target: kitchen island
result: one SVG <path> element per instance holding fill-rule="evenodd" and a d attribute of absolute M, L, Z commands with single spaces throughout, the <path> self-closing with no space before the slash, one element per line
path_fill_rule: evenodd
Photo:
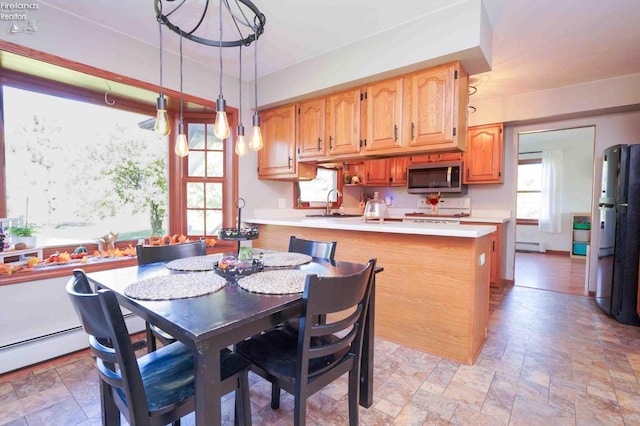
<path fill-rule="evenodd" d="M 362 218 L 299 218 L 277 219 L 245 219 L 246 223 L 258 225 L 260 230 L 259 238 L 253 241 L 253 247 L 287 251 L 290 236 L 314 240 L 337 241 L 336 259 L 363 263 L 374 256 L 384 271 L 376 278 L 375 334 L 398 343 L 423 350 L 462 363 L 473 364 L 486 340 L 489 302 L 490 234 L 496 230 L 495 226 L 430 223 L 386 222 L 365 222 Z"/>

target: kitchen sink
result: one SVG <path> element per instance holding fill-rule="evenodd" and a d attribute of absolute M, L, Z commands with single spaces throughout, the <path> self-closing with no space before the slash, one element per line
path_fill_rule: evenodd
<path fill-rule="evenodd" d="M 323 214 L 310 214 L 305 216 L 308 217 L 317 217 L 336 218 L 357 217 L 362 217 L 362 215 L 356 214 L 344 214 L 334 213 L 329 215 Z"/>

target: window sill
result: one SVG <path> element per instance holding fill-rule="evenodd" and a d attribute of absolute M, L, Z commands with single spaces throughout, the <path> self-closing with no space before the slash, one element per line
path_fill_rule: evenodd
<path fill-rule="evenodd" d="M 53 278 L 67 276 L 71 277 L 72 270 L 76 268 L 82 268 L 87 272 L 91 272 L 137 265 L 137 257 L 130 257 L 108 258 L 82 263 L 78 262 L 66 264 L 50 266 L 34 269 L 26 269 L 12 273 L 11 275 L 0 275 L 0 286 Z"/>

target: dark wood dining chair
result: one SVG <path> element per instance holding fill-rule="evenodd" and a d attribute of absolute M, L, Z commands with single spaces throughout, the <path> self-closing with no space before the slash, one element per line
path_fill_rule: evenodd
<path fill-rule="evenodd" d="M 136 252 L 138 265 L 143 265 L 160 262 L 164 262 L 189 257 L 206 255 L 206 249 L 205 240 L 199 240 L 194 242 L 188 242 L 177 244 L 156 246 L 148 245 L 136 245 Z M 156 326 L 146 322 L 146 338 L 148 351 L 152 352 L 156 350 L 158 341 L 165 345 L 175 342 L 173 336 Z"/>
<path fill-rule="evenodd" d="M 289 246 L 288 251 L 291 252 L 306 254 L 318 258 L 332 260 L 334 259 L 337 245 L 337 241 L 328 242 L 316 241 L 299 238 L 294 236 L 290 236 Z"/>
<path fill-rule="evenodd" d="M 89 336 L 89 344 L 92 355 L 96 357 L 96 364 L 100 379 L 100 393 L 103 425 L 120 425 L 120 413 L 133 425 L 157 426 L 172 423 L 179 426 L 180 418 L 195 410 L 193 355 L 192 350 L 180 342 L 176 342 L 136 359 L 129 333 L 115 293 L 105 289 L 93 292 L 83 271 L 77 269 L 65 287 L 84 329 Z M 236 419 L 238 424 L 251 425 L 251 414 L 248 381 L 249 364 L 238 355 L 227 349 L 221 353 L 221 387 L 224 393 L 235 391 Z"/>
<path fill-rule="evenodd" d="M 302 315 L 299 334 L 295 334 L 276 328 L 236 344 L 236 352 L 248 360 L 253 371 L 272 383 L 272 395 L 271 408 L 279 408 L 281 388 L 295 396 L 294 425 L 301 426 L 305 424 L 307 398 L 348 372 L 349 425 L 354 426 L 358 425 L 359 386 L 363 337 L 365 329 L 365 321 L 376 259 L 371 259 L 360 273 L 348 276 L 327 277 L 307 275 L 303 297 Z M 348 315 L 323 324 L 317 321 L 318 316 L 345 311 L 350 311 Z"/>

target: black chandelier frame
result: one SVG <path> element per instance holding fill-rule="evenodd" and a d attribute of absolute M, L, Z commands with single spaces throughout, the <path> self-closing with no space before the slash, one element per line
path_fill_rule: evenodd
<path fill-rule="evenodd" d="M 263 34 L 266 21 L 265 15 L 249 0 L 232 0 L 236 3 L 240 3 L 252 11 L 254 15 L 253 20 L 253 25 L 249 25 L 249 21 L 241 10 L 241 12 L 246 21 L 242 24 L 252 29 L 253 33 L 244 37 L 238 27 L 238 19 L 233 13 L 229 4 L 229 0 L 220 0 L 225 6 L 238 30 L 240 37 L 236 40 L 225 41 L 206 38 L 194 35 L 204 20 L 209 8 L 210 0 L 206 0 L 201 16 L 194 28 L 188 31 L 182 29 L 170 21 L 170 15 L 182 7 L 189 0 L 165 0 L 169 3 L 180 3 L 166 14 L 163 14 L 163 0 L 154 0 L 154 7 L 157 20 L 168 27 L 167 28 L 183 37 L 200 44 L 218 47 L 237 47 L 242 45 L 248 46 Z"/>

